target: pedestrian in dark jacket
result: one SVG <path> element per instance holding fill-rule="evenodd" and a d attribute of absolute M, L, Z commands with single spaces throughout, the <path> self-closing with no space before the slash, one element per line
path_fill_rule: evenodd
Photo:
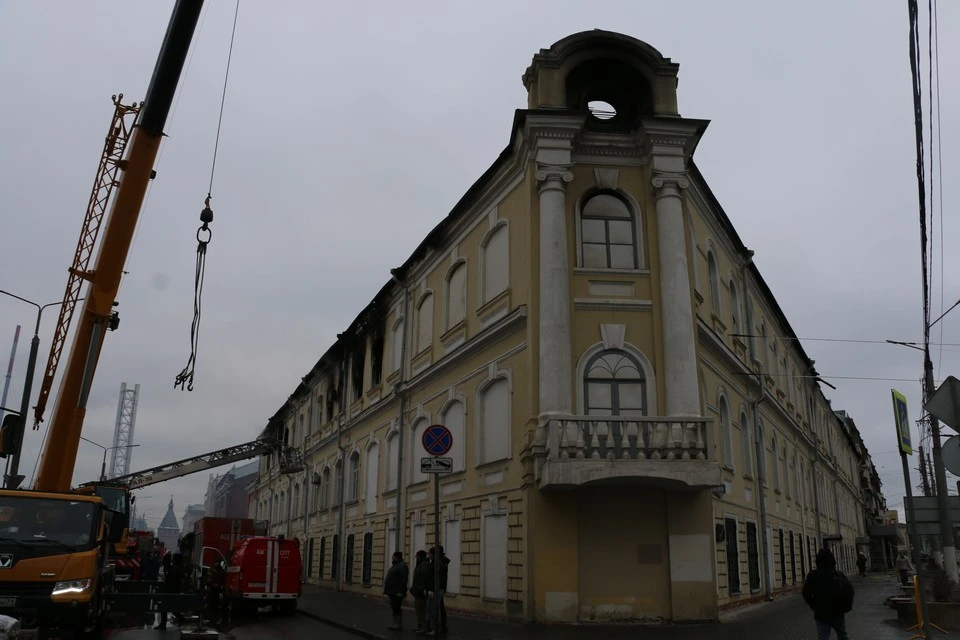
<path fill-rule="evenodd" d="M 824 548 L 817 553 L 816 568 L 809 573 L 804 582 L 802 594 L 805 601 L 813 611 L 817 629 L 818 640 L 830 640 L 832 630 L 836 631 L 838 640 L 849 640 L 845 627 L 845 613 L 849 611 L 853 600 L 853 589 L 846 577 L 836 569 L 836 559 L 829 549 Z"/>
<path fill-rule="evenodd" d="M 448 632 L 444 598 L 447 587 L 448 575 L 448 568 L 451 560 L 444 555 L 443 547 L 439 545 L 430 549 L 429 553 L 430 559 L 430 569 L 426 587 L 428 595 L 426 617 L 427 629 L 420 634 L 428 634 L 438 630 L 442 633 Z M 439 562 L 439 583 L 434 585 L 434 562 Z M 439 599 L 440 617 L 439 621 L 435 619 L 436 599 Z"/>
<path fill-rule="evenodd" d="M 178 594 L 183 592 L 185 572 L 183 565 L 181 553 L 171 555 L 169 562 L 165 562 L 164 569 L 163 594 Z M 161 604 L 159 608 L 159 623 L 156 629 L 166 629 L 168 610 L 167 604 Z M 182 626 L 183 622 L 183 615 L 179 612 L 174 613 L 177 620 L 177 624 Z"/>
<path fill-rule="evenodd" d="M 427 553 L 423 549 L 416 552 L 416 562 L 413 574 L 412 584 L 410 590 L 415 599 L 415 605 L 417 621 L 416 632 L 426 631 L 427 586 L 432 580 L 432 574 L 433 568 L 427 557 Z"/>
<path fill-rule="evenodd" d="M 384 594 L 388 596 L 393 614 L 393 624 L 387 628 L 393 630 L 402 630 L 402 602 L 406 595 L 409 579 L 409 570 L 401 552 L 397 551 L 392 554 L 392 565 L 384 578 Z"/>

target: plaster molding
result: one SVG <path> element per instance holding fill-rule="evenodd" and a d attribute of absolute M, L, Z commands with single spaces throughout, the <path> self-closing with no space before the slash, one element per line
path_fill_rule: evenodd
<path fill-rule="evenodd" d="M 666 187 L 673 187 L 676 189 L 686 189 L 690 184 L 688 174 L 676 172 L 655 172 L 652 181 L 653 186 L 658 190 L 662 190 Z M 657 192 L 657 199 L 664 195 L 676 195 L 671 193 L 663 193 Z"/>
<path fill-rule="evenodd" d="M 625 340 L 626 325 L 620 324 L 601 324 L 600 329 L 604 348 L 622 350 Z"/>
<path fill-rule="evenodd" d="M 617 185 L 619 176 L 619 169 L 611 168 L 596 168 L 593 170 L 596 186 L 602 189 L 617 189 Z"/>
<path fill-rule="evenodd" d="M 604 311 L 649 311 L 653 309 L 653 302 L 650 300 L 613 298 L 614 299 L 591 298 L 574 298 L 574 309 L 579 310 Z"/>
<path fill-rule="evenodd" d="M 569 170 L 572 165 L 560 165 L 541 163 L 537 163 L 536 179 L 539 184 L 540 193 L 551 190 L 556 190 L 565 191 L 565 183 L 572 182 L 574 175 Z"/>

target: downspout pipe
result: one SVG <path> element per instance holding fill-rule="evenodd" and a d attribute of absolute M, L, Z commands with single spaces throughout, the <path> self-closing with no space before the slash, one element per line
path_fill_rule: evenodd
<path fill-rule="evenodd" d="M 404 298 L 403 307 L 403 320 L 401 344 L 400 371 L 400 377 L 393 391 L 398 396 L 399 404 L 398 424 L 399 428 L 398 439 L 398 463 L 396 485 L 397 489 L 396 510 L 395 548 L 398 552 L 403 549 L 405 526 L 405 487 L 403 481 L 403 472 L 405 465 L 405 436 L 406 430 L 404 420 L 407 396 L 405 386 L 407 375 L 407 335 L 411 327 L 409 309 L 410 296 L 407 284 L 398 277 L 399 269 L 391 269 L 391 279 L 402 289 Z"/>
<path fill-rule="evenodd" d="M 756 375 L 760 393 L 759 399 L 749 398 L 753 423 L 755 451 L 756 486 L 758 490 L 755 492 L 760 521 L 760 531 L 758 531 L 758 547 L 764 578 L 764 596 L 766 600 L 773 600 L 772 577 L 767 537 L 767 517 L 765 499 L 767 472 L 763 454 L 764 443 L 760 428 L 759 407 L 767 398 L 762 371 Z M 751 310 L 749 280 L 747 276 L 747 270 L 753 259 L 754 251 L 747 250 L 741 265 L 742 288 L 746 305 L 746 313 L 747 325 L 751 334 L 748 344 L 751 361 L 758 360 L 755 338 L 753 334 L 754 320 Z"/>
<path fill-rule="evenodd" d="M 342 412 L 338 419 L 338 441 L 337 446 L 339 454 L 340 466 L 339 478 L 337 482 L 337 496 L 339 500 L 339 520 L 338 525 L 339 547 L 336 551 L 338 568 L 336 579 L 336 591 L 342 591 L 342 578 L 345 568 L 344 560 L 346 547 L 345 532 L 345 479 L 347 471 L 347 461 L 345 457 L 345 448 L 342 442 L 343 421 Z M 341 380 L 341 397 L 346 393 Z"/>

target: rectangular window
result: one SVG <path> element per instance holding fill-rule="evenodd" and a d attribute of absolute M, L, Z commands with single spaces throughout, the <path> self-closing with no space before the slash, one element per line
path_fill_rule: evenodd
<path fill-rule="evenodd" d="M 791 572 L 792 584 L 796 585 L 797 581 L 797 574 L 794 533 L 790 531 L 790 540 L 789 544 L 790 550 Z"/>
<path fill-rule="evenodd" d="M 362 579 L 362 583 L 366 586 L 370 586 L 372 582 L 372 569 L 373 547 L 373 532 L 366 532 L 363 537 Z"/>
<path fill-rule="evenodd" d="M 498 601 L 505 601 L 507 593 L 507 558 L 508 522 L 506 514 L 490 514 L 483 517 L 482 534 L 483 538 L 481 559 L 482 565 L 482 595 L 484 599 Z"/>
<path fill-rule="evenodd" d="M 752 592 L 758 592 L 761 586 L 760 579 L 759 556 L 757 524 L 753 522 L 746 522 L 747 542 L 748 568 L 749 585 Z"/>
<path fill-rule="evenodd" d="M 339 535 L 335 534 L 333 538 L 331 564 L 331 571 L 330 576 L 332 580 L 336 580 L 339 574 L 340 554 L 340 542 Z"/>
<path fill-rule="evenodd" d="M 345 567 L 344 574 L 344 582 L 349 583 L 353 581 L 354 558 L 355 534 L 351 534 L 347 536 L 346 547 Z"/>
<path fill-rule="evenodd" d="M 738 541 L 738 527 L 736 519 L 732 518 L 725 518 L 725 535 L 728 595 L 736 595 L 740 593 L 740 571 Z"/>
<path fill-rule="evenodd" d="M 318 565 L 318 576 L 322 578 L 325 574 L 324 571 L 325 567 L 326 555 L 326 535 L 320 538 L 319 552 Z"/>
<path fill-rule="evenodd" d="M 781 586 L 785 587 L 787 584 L 787 575 L 786 558 L 784 536 L 783 528 L 778 530 L 779 544 L 780 564 L 781 576 Z"/>
<path fill-rule="evenodd" d="M 443 542 L 445 555 L 451 560 L 448 566 L 448 576 L 447 589 L 446 593 L 451 594 L 459 594 L 461 579 L 461 569 L 460 565 L 461 551 L 461 520 L 449 520 L 444 523 L 444 533 Z"/>

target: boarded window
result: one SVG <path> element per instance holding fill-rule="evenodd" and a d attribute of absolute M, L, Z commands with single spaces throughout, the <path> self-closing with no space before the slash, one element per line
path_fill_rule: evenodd
<path fill-rule="evenodd" d="M 792 583 L 795 584 L 797 583 L 796 551 L 795 546 L 794 534 L 790 531 L 789 538 L 790 557 L 791 569 L 791 575 Z"/>
<path fill-rule="evenodd" d="M 779 552 L 780 558 L 781 580 L 781 586 L 787 586 L 787 575 L 786 556 L 784 530 L 779 529 Z"/>
<path fill-rule="evenodd" d="M 481 395 L 481 416 L 480 437 L 481 447 L 479 463 L 487 463 L 507 458 L 510 454 L 510 440 L 512 431 L 510 423 L 510 397 L 509 384 L 506 379 L 500 378 L 485 387 Z"/>
<path fill-rule="evenodd" d="M 451 431 L 453 444 L 447 455 L 453 459 L 453 472 L 463 471 L 465 467 L 465 405 L 458 400 L 448 406 L 442 417 L 442 423 Z M 420 446 L 421 439 L 417 438 L 414 446 Z M 414 461 L 418 465 L 420 456 Z"/>
<path fill-rule="evenodd" d="M 320 538 L 319 553 L 318 563 L 317 568 L 317 573 L 319 577 L 323 578 L 326 562 L 326 536 Z"/>
<path fill-rule="evenodd" d="M 448 566 L 448 580 L 446 593 L 451 594 L 459 594 L 461 579 L 461 568 L 460 564 L 461 554 L 461 524 L 460 520 L 449 520 L 444 523 L 444 532 L 443 543 L 445 555 L 449 558 L 450 562 Z"/>
<path fill-rule="evenodd" d="M 365 513 L 375 513 L 377 509 L 378 483 L 379 459 L 379 445 L 375 443 L 367 450 L 366 475 L 364 489 Z"/>
<path fill-rule="evenodd" d="M 422 298 L 418 307 L 418 316 L 417 339 L 416 347 L 417 353 L 421 352 L 427 348 L 432 344 L 433 334 L 433 310 L 434 306 L 432 293 L 428 293 Z"/>
<path fill-rule="evenodd" d="M 308 549 L 307 566 L 307 575 L 311 577 L 313 576 L 313 572 L 315 552 L 315 547 L 316 539 L 312 537 L 309 541 Z"/>
<path fill-rule="evenodd" d="M 448 276 L 447 291 L 446 329 L 450 329 L 463 321 L 465 316 L 466 296 L 466 287 L 467 269 L 466 264 L 461 263 L 453 269 Z"/>
<path fill-rule="evenodd" d="M 399 436 L 395 433 L 391 433 L 387 438 L 387 471 L 386 486 L 389 491 L 397 488 L 397 471 L 399 467 Z"/>
<path fill-rule="evenodd" d="M 486 243 L 482 246 L 482 302 L 486 303 L 508 288 L 509 283 L 509 266 L 508 229 L 507 225 L 501 225 L 492 230 L 486 239 Z"/>
<path fill-rule="evenodd" d="M 400 369 L 402 362 L 403 340 L 404 322 L 401 320 L 394 325 L 391 337 L 391 371 L 396 371 Z"/>
<path fill-rule="evenodd" d="M 484 599 L 502 601 L 506 599 L 507 591 L 507 541 L 508 535 L 507 516 L 504 514 L 488 515 L 483 518 L 483 541 L 481 558 L 482 566 L 482 595 Z"/>
<path fill-rule="evenodd" d="M 414 452 L 410 457 L 410 483 L 414 484 L 427 481 L 428 475 L 421 472 L 419 460 L 422 456 L 422 445 L 421 445 L 423 434 L 428 424 L 428 420 L 424 418 L 415 423 L 413 430 L 412 449 L 407 450 Z"/>
<path fill-rule="evenodd" d="M 333 538 L 331 564 L 331 573 L 330 575 L 331 579 L 336 580 L 339 574 L 340 564 L 340 552 L 341 552 L 339 535 L 335 534 Z"/>

